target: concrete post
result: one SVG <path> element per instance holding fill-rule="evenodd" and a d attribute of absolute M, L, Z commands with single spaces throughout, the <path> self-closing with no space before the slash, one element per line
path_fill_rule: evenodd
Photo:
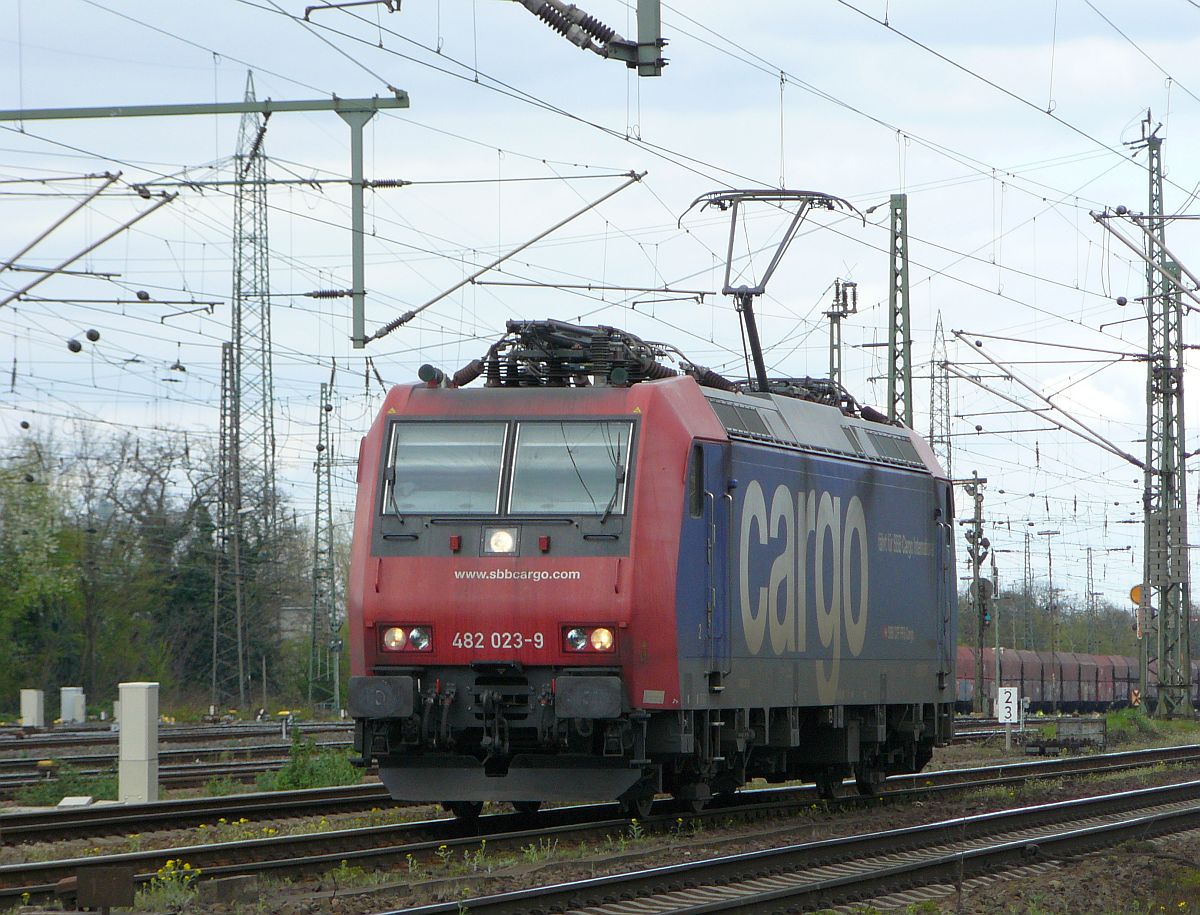
<path fill-rule="evenodd" d="M 124 802 L 149 802 L 158 800 L 158 682 L 132 682 L 119 684 L 121 719 L 119 735 L 119 801 Z"/>
<path fill-rule="evenodd" d="M 113 701 L 112 721 L 119 721 L 121 717 L 120 699 L 118 699 Z"/>
<path fill-rule="evenodd" d="M 86 709 L 84 693 L 82 687 L 60 687 L 60 718 L 63 724 L 83 723 L 86 719 Z"/>
<path fill-rule="evenodd" d="M 36 689 L 20 689 L 20 698 L 21 722 L 23 727 L 45 727 L 44 699 L 44 691 Z"/>

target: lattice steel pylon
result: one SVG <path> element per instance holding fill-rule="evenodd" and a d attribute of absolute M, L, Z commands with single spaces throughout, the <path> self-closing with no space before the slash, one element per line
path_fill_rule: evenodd
<path fill-rule="evenodd" d="M 909 276 L 907 202 L 907 194 L 894 194 L 890 196 L 891 232 L 889 287 L 888 398 L 888 420 L 898 420 L 911 429 L 913 422 L 911 344 L 911 330 L 909 314 Z"/>
<path fill-rule="evenodd" d="M 340 651 L 340 618 L 337 610 L 332 511 L 332 439 L 329 421 L 334 408 L 331 400 L 332 384 L 321 383 L 320 393 L 317 454 L 314 464 L 316 483 L 315 523 L 313 543 L 312 608 L 309 674 L 309 701 L 319 703 L 331 700 L 335 709 L 340 706 L 339 673 L 335 661 Z"/>
<path fill-rule="evenodd" d="M 232 343 L 222 343 L 218 484 L 214 554 L 214 594 L 212 628 L 211 677 L 211 701 L 215 711 L 236 697 L 240 708 L 246 707 L 246 651 L 240 510 L 242 499 L 239 463 L 239 439 L 237 373 L 235 354 Z"/>
<path fill-rule="evenodd" d="M 243 564 L 247 595 L 244 623 L 249 651 L 253 657 L 273 655 L 278 640 L 281 570 L 279 560 L 279 531 L 276 480 L 269 266 L 267 185 L 264 140 L 268 115 L 243 114 L 235 157 L 232 338 L 236 359 L 237 405 L 239 432 L 239 470 L 244 502 L 238 516 L 240 537 L 246 556 L 254 557 L 254 564 Z M 252 74 L 248 72 L 244 101 L 256 101 Z"/>
<path fill-rule="evenodd" d="M 950 412 L 950 374 L 948 368 L 948 357 L 940 309 L 936 321 L 931 366 L 930 423 L 929 444 L 938 458 L 948 478 L 953 479 Z"/>
<path fill-rule="evenodd" d="M 1155 712 L 1157 717 L 1191 716 L 1189 624 L 1190 596 L 1186 504 L 1183 381 L 1184 359 L 1181 295 L 1177 286 L 1164 273 L 1178 277 L 1178 267 L 1165 255 L 1165 225 L 1163 199 L 1162 140 L 1151 128 L 1148 112 L 1139 146 L 1148 150 L 1149 206 L 1144 226 L 1147 236 L 1147 315 L 1148 319 L 1146 405 L 1147 409 L 1146 453 L 1143 496 L 1145 516 L 1144 574 L 1139 611 L 1140 658 L 1143 696 L 1148 685 L 1156 684 L 1158 697 Z"/>

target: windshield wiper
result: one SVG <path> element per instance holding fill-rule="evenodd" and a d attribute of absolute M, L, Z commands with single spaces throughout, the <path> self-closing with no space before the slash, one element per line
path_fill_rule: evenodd
<path fill-rule="evenodd" d="M 599 524 L 604 525 L 612 513 L 622 486 L 625 481 L 625 473 L 624 468 L 618 465 L 612 494 L 604 511 Z"/>
<path fill-rule="evenodd" d="M 404 524 L 404 518 L 400 510 L 396 497 L 396 478 L 395 467 L 389 467 L 385 474 L 385 481 L 388 485 L 388 491 L 389 505 L 400 524 Z"/>

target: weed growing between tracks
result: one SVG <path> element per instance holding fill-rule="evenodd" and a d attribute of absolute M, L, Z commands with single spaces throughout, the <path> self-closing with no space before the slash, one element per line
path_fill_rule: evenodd
<path fill-rule="evenodd" d="M 204 787 L 202 795 L 210 797 L 221 797 L 241 793 L 244 789 L 244 785 L 227 776 L 218 776 L 208 781 Z"/>
<path fill-rule="evenodd" d="M 197 895 L 193 883 L 200 874 L 200 870 L 181 860 L 169 859 L 156 873 L 147 886 L 138 891 L 134 908 L 145 911 L 177 911 L 187 905 Z"/>
<path fill-rule="evenodd" d="M 318 748 L 313 739 L 302 739 L 298 732 L 291 747 L 289 761 L 278 771 L 261 773 L 257 779 L 258 789 L 266 791 L 308 789 L 358 784 L 362 777 L 362 770 L 353 766 L 350 761 L 350 750 L 323 748 Z"/>
<path fill-rule="evenodd" d="M 54 775 L 36 784 L 19 789 L 16 793 L 15 798 L 19 804 L 31 806 L 54 806 L 65 797 L 87 795 L 97 799 L 117 800 L 117 777 L 115 772 L 92 776 L 82 774 L 78 769 L 66 763 L 59 764 Z"/>

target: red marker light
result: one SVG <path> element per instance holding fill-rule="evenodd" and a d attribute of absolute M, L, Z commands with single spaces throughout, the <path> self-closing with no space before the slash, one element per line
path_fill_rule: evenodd
<path fill-rule="evenodd" d="M 549 535 L 541 535 L 538 539 L 539 550 L 544 553 L 549 552 L 550 548 L 551 539 Z"/>
<path fill-rule="evenodd" d="M 452 552 L 456 553 L 460 551 L 462 546 L 462 539 L 461 535 L 450 535 L 449 540 L 449 546 Z"/>

